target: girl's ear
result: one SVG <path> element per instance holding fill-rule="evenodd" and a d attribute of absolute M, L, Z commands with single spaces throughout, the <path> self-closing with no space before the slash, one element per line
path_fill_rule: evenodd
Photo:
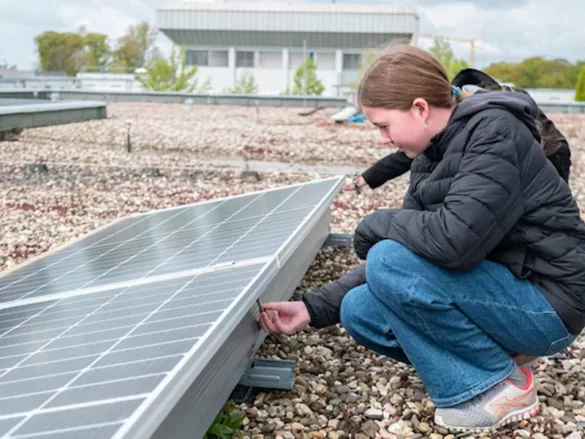
<path fill-rule="evenodd" d="M 416 116 L 422 119 L 426 122 L 428 120 L 429 116 L 429 105 L 427 101 L 425 99 L 421 98 L 416 98 L 413 102 L 411 109 Z"/>

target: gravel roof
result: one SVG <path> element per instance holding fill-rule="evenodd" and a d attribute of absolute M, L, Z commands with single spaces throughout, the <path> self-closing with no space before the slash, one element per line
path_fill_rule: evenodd
<path fill-rule="evenodd" d="M 184 105 L 138 104 L 112 104 L 107 120 L 27 130 L 14 141 L 0 142 L 0 219 L 4 232 L 0 238 L 0 271 L 80 236 L 112 220 L 131 213 L 189 203 L 318 178 L 320 174 L 263 172 L 260 180 L 244 178 L 238 166 L 226 166 L 224 159 L 233 157 L 312 164 L 363 167 L 391 151 L 377 145 L 377 133 L 366 124 L 336 125 L 326 118 L 335 111 L 324 110 L 309 117 L 298 116 L 301 109 L 260 109 L 258 118 L 253 108 L 196 106 L 191 112 Z M 336 326 L 317 331 L 302 331 L 292 337 L 270 336 L 260 350 L 260 356 L 297 359 L 297 381 L 294 391 L 261 393 L 252 406 L 240 406 L 247 414 L 244 429 L 237 436 L 258 439 L 279 436 L 285 438 L 339 438 L 353 432 L 358 439 L 377 438 L 454 437 L 432 423 L 432 404 L 413 370 L 357 346 L 341 327 Z M 543 410 L 537 417 L 503 430 L 489 437 L 580 438 L 585 428 L 585 340 L 581 337 L 567 351 L 544 360 L 537 371 Z M 380 207 L 398 207 L 407 186 L 407 178 L 400 178 L 375 191 L 341 194 L 333 204 L 333 231 L 351 233 L 361 217 Z M 319 254 L 295 293 L 296 297 L 344 274 L 358 263 L 350 250 L 325 248 Z M 572 188 L 582 210 L 585 206 L 583 159 L 585 148 L 585 117 L 577 115 L 553 115 L 553 119 L 570 139 L 573 155 Z M 131 121 L 133 153 L 125 152 L 126 123 Z"/>

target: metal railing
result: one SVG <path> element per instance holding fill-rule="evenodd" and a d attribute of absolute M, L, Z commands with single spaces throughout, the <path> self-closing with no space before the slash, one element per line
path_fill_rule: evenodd
<path fill-rule="evenodd" d="M 37 99 L 49 99 L 52 93 L 58 93 L 60 100 L 84 100 L 114 102 L 144 102 L 167 103 L 179 103 L 197 105 L 205 104 L 210 105 L 237 105 L 254 107 L 259 106 L 298 107 L 342 107 L 347 105 L 347 100 L 343 98 L 319 96 L 294 96 L 260 95 L 210 94 L 171 92 L 133 92 L 111 91 L 65 90 L 21 90 L 0 90 L 0 97 Z"/>
<path fill-rule="evenodd" d="M 149 92 L 99 91 L 81 90 L 20 89 L 16 90 L 0 90 L 0 97 L 35 99 L 49 99 L 53 93 L 58 93 L 60 100 L 86 100 L 112 102 L 144 102 L 167 103 L 179 103 L 195 105 L 236 105 L 256 107 L 261 106 L 284 107 L 343 107 L 349 104 L 348 98 L 320 96 L 256 95 L 208 94 L 173 92 Z M 585 103 L 577 102 L 557 103 L 536 101 L 544 113 L 585 113 Z"/>

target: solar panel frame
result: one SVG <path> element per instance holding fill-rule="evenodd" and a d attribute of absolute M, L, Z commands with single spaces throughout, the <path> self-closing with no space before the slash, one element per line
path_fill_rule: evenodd
<path fill-rule="evenodd" d="M 248 365 L 267 334 L 258 330 L 255 319 L 258 312 L 255 303 L 258 298 L 265 300 L 288 300 L 328 235 L 330 215 L 329 206 L 343 185 L 345 178 L 333 177 L 319 182 L 332 182 L 331 188 L 306 218 L 289 237 L 255 280 L 253 285 L 244 293 L 240 309 L 232 314 L 229 321 L 223 322 L 222 330 L 213 333 L 214 337 L 210 351 L 206 354 L 210 360 L 220 354 L 227 355 L 232 351 L 243 350 L 247 353 L 224 374 L 224 379 L 216 380 L 221 386 L 215 385 L 211 393 L 216 399 L 212 404 L 210 400 L 203 401 L 205 406 L 209 407 L 206 418 L 201 412 L 201 421 L 194 421 L 188 416 L 182 416 L 184 429 L 197 437 L 202 437 Z M 223 362 L 225 368 L 228 363 L 223 361 L 218 364 L 186 364 L 182 369 L 182 376 L 170 377 L 175 381 L 166 385 L 166 397 L 155 406 L 151 404 L 134 412 L 133 420 L 126 422 L 113 439 L 156 437 L 180 437 L 180 418 L 176 415 L 164 422 L 168 415 L 177 406 L 171 401 L 177 401 L 189 391 L 197 393 L 200 389 L 192 382 L 207 369 L 208 373 L 218 369 Z M 225 342 L 235 332 L 240 339 L 246 335 L 254 337 L 252 345 L 239 340 L 226 349 Z M 202 403 L 195 394 L 181 404 L 195 406 Z M 179 431 L 179 435 L 171 434 L 171 428 Z M 193 360 L 187 356 L 185 362 Z M 298 258 L 291 258 L 296 253 Z M 181 406 L 176 411 L 181 413 Z M 139 417 L 141 422 L 136 422 Z"/>
<path fill-rule="evenodd" d="M 208 342 L 205 346 L 202 341 L 189 349 L 190 354 L 182 359 L 189 370 L 185 372 L 185 367 L 175 367 L 175 373 L 163 378 L 164 384 L 159 383 L 155 391 L 145 394 L 146 400 L 141 402 L 138 408 L 114 437 L 145 437 L 165 431 L 162 437 L 176 436 L 162 426 L 169 425 L 174 429 L 178 426 L 175 414 L 182 409 L 172 402 L 182 400 L 197 382 L 199 375 L 205 381 L 203 372 L 222 370 L 221 386 L 210 394 L 217 399 L 194 427 L 202 436 L 245 369 L 257 347 L 267 334 L 259 333 L 255 320 L 256 311 L 255 300 L 259 297 L 271 300 L 284 300 L 289 297 L 328 234 L 329 220 L 329 205 L 345 180 L 340 177 L 245 194 L 230 199 L 302 186 L 323 184 L 326 190 L 325 196 L 316 196 L 310 193 L 300 196 L 302 203 L 313 196 L 314 204 L 308 203 L 310 210 L 282 245 L 266 256 L 232 262 L 219 260 L 221 256 L 248 238 L 253 243 L 255 239 L 253 230 L 265 219 L 278 210 L 290 196 L 276 206 L 213 260 L 221 263 L 215 266 L 173 273 L 131 282 L 127 285 L 109 284 L 90 289 L 62 293 L 62 299 L 89 303 L 102 294 L 122 289 L 151 284 L 155 281 L 175 279 L 179 280 L 219 270 L 229 270 L 236 267 L 256 265 L 261 268 L 243 291 L 231 302 L 230 307 L 239 306 L 227 319 L 213 322 L 217 330 L 207 332 L 201 338 Z M 20 308 L 44 310 L 43 304 L 55 301 L 54 297 L 45 296 L 0 304 L 0 314 L 18 320 Z M 226 341 L 235 331 L 237 339 L 246 336 L 246 344 L 239 340 L 226 351 Z M 219 356 L 232 355 L 230 362 L 223 361 L 209 369 L 210 361 Z M 127 217 L 105 226 L 83 237 L 93 236 L 102 229 L 122 224 Z M 27 426 L 32 415 L 13 430 L 17 435 L 21 433 L 20 426 Z M 192 360 L 195 353 L 201 358 L 200 352 L 209 362 Z M 227 395 L 224 383 L 234 381 L 232 385 Z M 106 423 L 102 427 L 109 431 L 111 424 Z M 163 395 L 163 404 L 159 403 L 158 395 Z M 133 219 L 150 214 L 132 215 Z M 300 194 L 298 187 L 291 195 Z M 162 211 L 185 208 L 181 206 Z M 170 425 L 167 418 L 174 419 Z M 190 426 L 186 431 L 194 432 Z M 50 404 L 44 411 L 51 410 Z M 217 202 L 211 199 L 208 203 Z M 148 303 L 144 308 L 149 309 Z M 194 416 L 187 416 L 188 420 Z"/>

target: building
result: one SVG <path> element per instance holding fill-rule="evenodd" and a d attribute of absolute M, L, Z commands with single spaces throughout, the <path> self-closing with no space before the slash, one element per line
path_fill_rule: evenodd
<path fill-rule="evenodd" d="M 132 73 L 103 73 L 81 72 L 76 74 L 76 81 L 77 87 L 84 90 L 103 91 L 114 91 L 127 92 L 144 91 L 139 81 L 136 80 L 136 74 Z"/>
<path fill-rule="evenodd" d="M 56 90 L 61 90 L 73 88 L 74 84 L 74 79 L 67 76 L 66 72 L 42 72 L 27 70 L 22 70 L 3 68 L 0 65 L 0 89 L 4 90 L 17 89 L 24 89 L 43 90 L 47 89 Z"/>
<path fill-rule="evenodd" d="M 317 73 L 325 87 L 324 95 L 341 96 L 348 91 L 351 83 L 357 79 L 360 58 L 367 47 L 379 48 L 396 41 L 417 43 L 419 20 L 415 12 L 406 7 L 377 4 L 302 4 L 254 3 L 245 4 L 227 3 L 181 3 L 166 5 L 157 10 L 157 27 L 177 45 L 183 45 L 188 51 L 189 64 L 200 66 L 198 75 L 200 83 L 209 77 L 214 92 L 221 92 L 234 86 L 243 74 L 253 74 L 260 94 L 279 94 L 288 89 L 292 89 L 294 73 L 306 56 L 311 56 L 318 65 Z"/>

